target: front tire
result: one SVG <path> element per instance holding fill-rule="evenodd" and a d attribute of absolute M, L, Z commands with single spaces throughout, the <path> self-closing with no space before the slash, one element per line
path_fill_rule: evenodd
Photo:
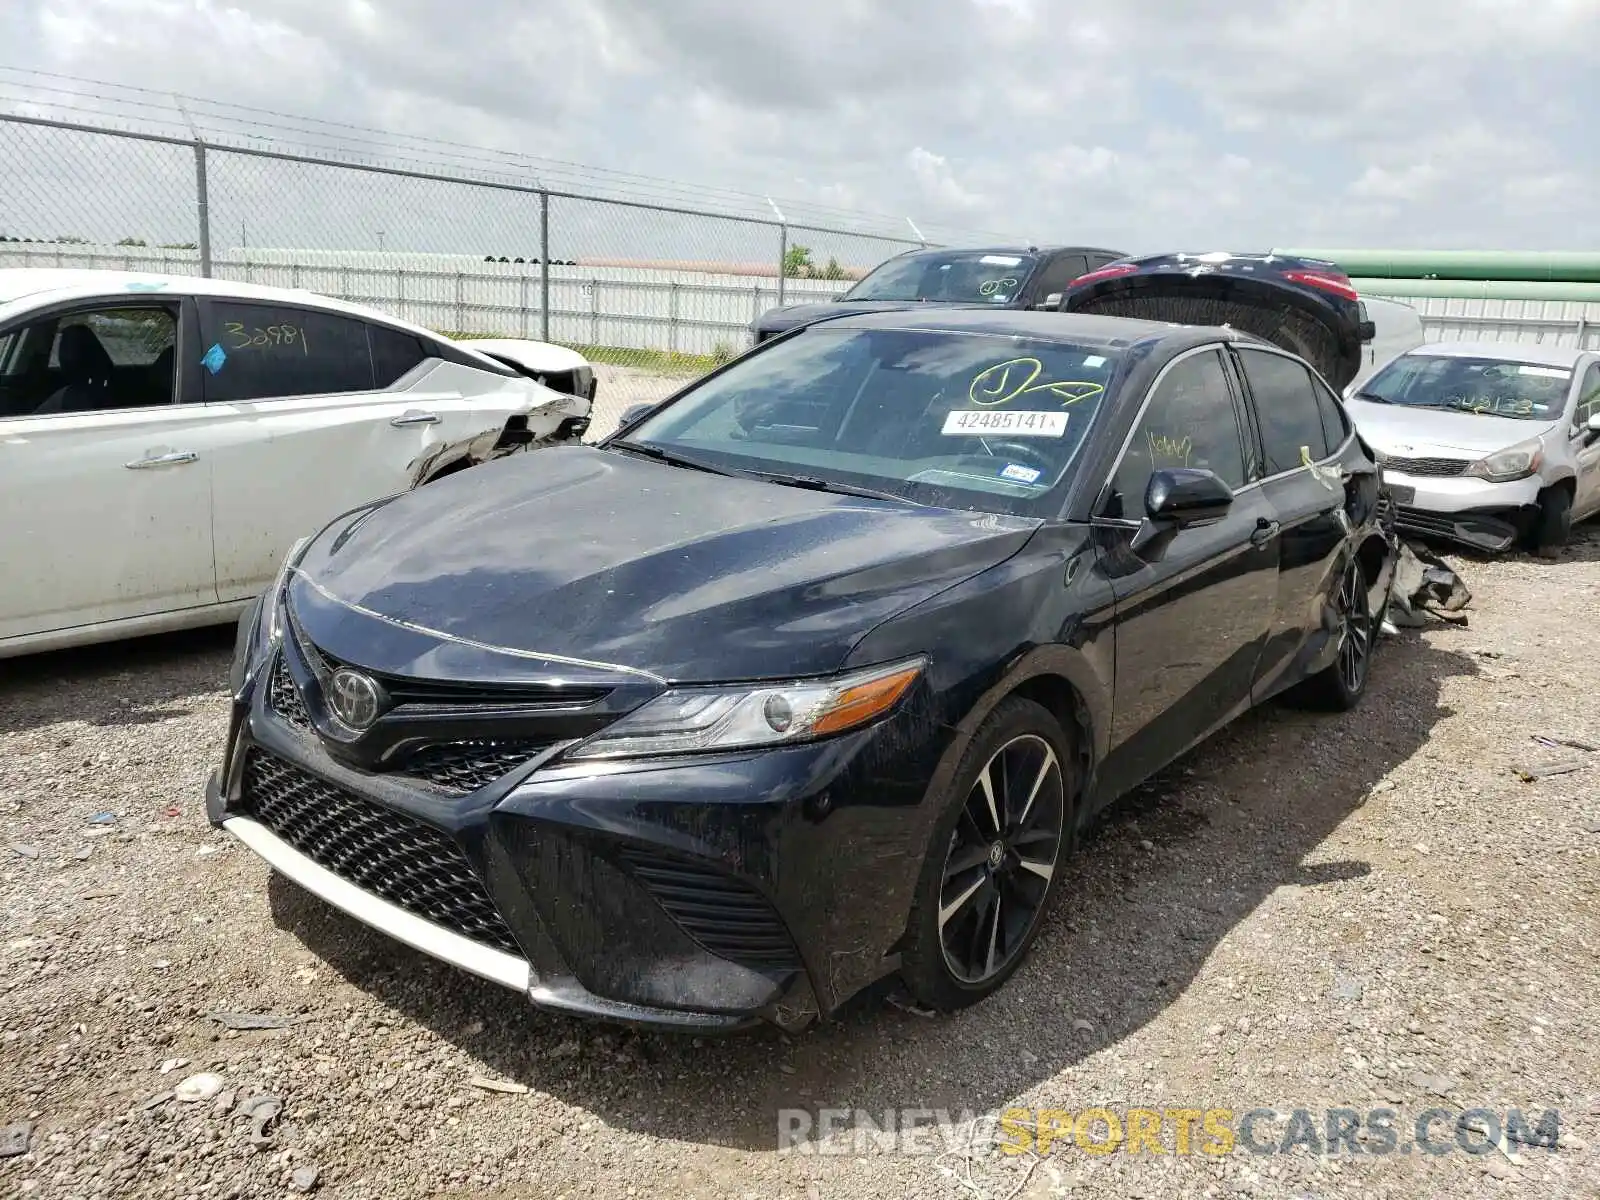
<path fill-rule="evenodd" d="M 1566 487 L 1554 487 L 1545 491 L 1541 498 L 1531 537 L 1533 549 L 1540 557 L 1555 558 L 1569 540 L 1572 526 L 1572 494 Z"/>
<path fill-rule="evenodd" d="M 1078 781 L 1071 737 L 1046 708 L 1020 696 L 1004 700 L 979 728 L 955 772 L 919 883 L 902 960 L 902 975 L 914 998 L 927 1007 L 947 1013 L 970 1005 L 997 991 L 1021 964 L 1041 924 L 1068 849 Z"/>

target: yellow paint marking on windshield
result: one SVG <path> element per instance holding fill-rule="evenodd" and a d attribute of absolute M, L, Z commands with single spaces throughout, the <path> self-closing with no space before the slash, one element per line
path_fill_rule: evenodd
<path fill-rule="evenodd" d="M 986 280 L 981 283 L 978 290 L 980 295 L 986 297 L 992 296 L 1003 288 L 1016 288 L 1018 280 L 1011 277 L 1006 278 Z"/>
<path fill-rule="evenodd" d="M 1104 384 L 1088 381 L 1056 381 L 1036 382 L 1044 370 L 1043 362 L 1033 357 L 1021 357 L 994 364 L 975 375 L 969 388 L 969 398 L 973 404 L 983 407 L 991 407 L 1005 404 L 1024 395 L 1046 392 L 1061 400 L 1063 407 L 1103 394 Z"/>

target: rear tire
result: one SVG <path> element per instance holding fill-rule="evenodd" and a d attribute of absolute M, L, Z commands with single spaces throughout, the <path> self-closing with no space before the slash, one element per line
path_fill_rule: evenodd
<path fill-rule="evenodd" d="M 908 926 L 901 973 L 909 991 L 923 1005 L 945 1013 L 967 1007 L 998 990 L 1023 962 L 1054 894 L 1070 845 L 1078 782 L 1072 736 L 1044 706 L 1015 695 L 1002 702 L 980 726 L 952 778 L 919 881 Z"/>
<path fill-rule="evenodd" d="M 1359 559 L 1353 557 L 1343 573 L 1334 601 L 1338 624 L 1338 651 L 1332 664 L 1291 690 L 1287 697 L 1294 706 L 1324 711 L 1346 712 L 1356 707 L 1365 693 L 1378 624 L 1371 611 L 1366 573 Z"/>
<path fill-rule="evenodd" d="M 1538 510 L 1531 533 L 1532 548 L 1540 557 L 1555 558 L 1569 540 L 1572 526 L 1572 493 L 1565 487 L 1558 486 L 1546 490 L 1542 493 Z"/>

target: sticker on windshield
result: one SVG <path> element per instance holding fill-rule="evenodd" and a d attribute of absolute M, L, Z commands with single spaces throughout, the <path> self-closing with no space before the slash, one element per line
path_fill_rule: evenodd
<path fill-rule="evenodd" d="M 1035 483 L 1043 472 L 1037 469 L 1018 464 L 1007 464 L 1000 473 L 1003 478 L 1010 480 L 1028 484 Z"/>
<path fill-rule="evenodd" d="M 1520 365 L 1517 374 L 1525 376 L 1535 376 L 1564 379 L 1568 377 L 1571 372 L 1562 368 L 1528 365 Z"/>
<path fill-rule="evenodd" d="M 955 410 L 948 413 L 942 429 L 943 435 L 974 436 L 1001 435 L 1060 438 L 1066 434 L 1069 413 L 1062 411 L 1028 410 L 995 411 L 991 410 Z"/>
<path fill-rule="evenodd" d="M 227 357 L 226 353 L 220 343 L 214 343 L 201 358 L 201 363 L 213 376 L 222 369 Z"/>
<path fill-rule="evenodd" d="M 1021 257 L 996 255 L 985 255 L 980 258 L 979 262 L 984 265 L 990 265 L 1006 267 L 1016 267 L 1022 263 Z"/>
<path fill-rule="evenodd" d="M 1085 358 L 1083 366 L 1087 368 L 1097 368 L 1103 366 L 1106 360 L 1104 356 L 1093 355 Z"/>

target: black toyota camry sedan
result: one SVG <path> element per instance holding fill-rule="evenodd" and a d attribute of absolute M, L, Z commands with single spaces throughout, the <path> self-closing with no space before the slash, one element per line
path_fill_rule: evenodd
<path fill-rule="evenodd" d="M 1380 475 L 1331 388 L 1300 359 L 1242 332 L 1090 315 L 948 310 L 846 316 L 790 332 L 700 380 L 596 446 L 557 447 L 492 463 L 345 515 L 298 547 L 240 630 L 226 758 L 209 785 L 208 814 L 290 879 L 384 933 L 555 1009 L 685 1030 L 804 1024 L 895 972 L 922 1003 L 949 1011 L 993 993 L 1021 963 L 1079 833 L 1101 807 L 1250 707 L 1282 693 L 1335 710 L 1360 701 L 1393 559 L 1377 517 Z"/>

